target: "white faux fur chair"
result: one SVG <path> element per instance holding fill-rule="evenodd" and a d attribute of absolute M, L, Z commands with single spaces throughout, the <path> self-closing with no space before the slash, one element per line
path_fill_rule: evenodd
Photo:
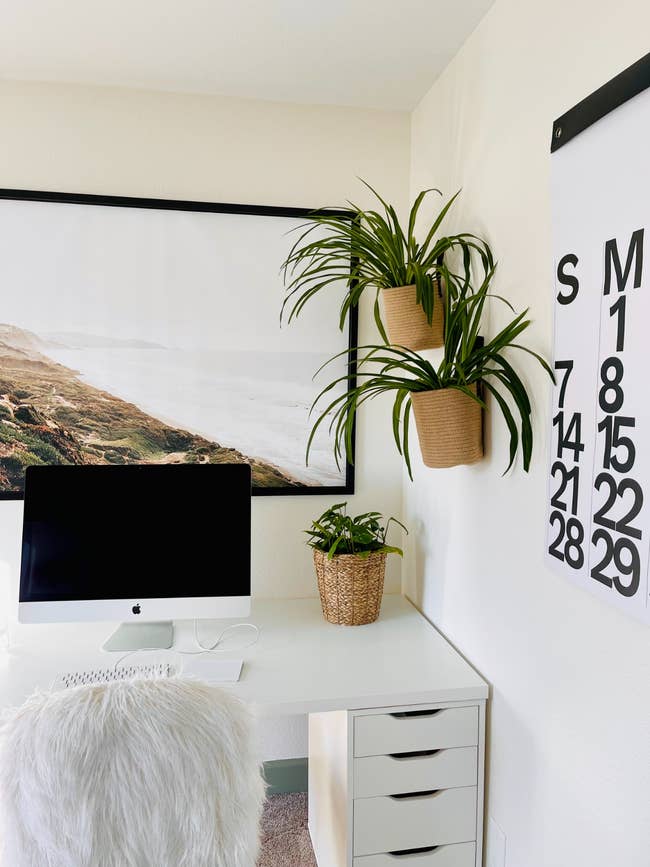
<path fill-rule="evenodd" d="M 173 678 L 112 683 L 32 696 L 22 707 L 7 714 L 0 730 L 0 812 L 3 853 L 2 867 L 254 867 L 259 849 L 259 823 L 264 791 L 250 717 L 244 705 L 225 691 L 194 681 Z"/>

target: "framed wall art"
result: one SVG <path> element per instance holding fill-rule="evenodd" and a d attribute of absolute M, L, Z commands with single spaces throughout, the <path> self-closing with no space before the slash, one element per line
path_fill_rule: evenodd
<path fill-rule="evenodd" d="M 311 424 L 309 409 L 320 388 L 336 376 L 352 373 L 344 350 L 356 345 L 356 309 L 344 334 L 337 327 L 345 286 L 320 293 L 290 325 L 280 325 L 280 310 L 284 292 L 280 269 L 308 209 L 0 190 L 0 498 L 17 499 L 23 496 L 24 469 L 31 464 L 91 464 L 248 462 L 252 466 L 254 495 L 348 493 L 354 490 L 353 466 L 337 467 L 326 429 L 314 444 L 308 467 L 304 455 Z M 344 353 L 316 380 L 313 375 L 326 360 Z"/>

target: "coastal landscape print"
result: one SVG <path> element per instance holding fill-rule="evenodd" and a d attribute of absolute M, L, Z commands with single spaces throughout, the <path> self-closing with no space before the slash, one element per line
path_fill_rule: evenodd
<path fill-rule="evenodd" d="M 348 348 L 348 333 L 338 331 L 338 312 L 344 289 L 321 293 L 294 323 L 280 327 L 279 314 L 283 293 L 279 269 L 302 218 L 257 214 L 231 214 L 0 199 L 0 496 L 15 497 L 23 493 L 25 467 L 35 464 L 216 463 L 249 462 L 255 493 L 310 493 L 347 489 L 346 467 L 337 468 L 325 425 L 313 446 L 308 467 L 304 454 L 311 425 L 309 408 L 322 386 L 347 370 L 345 357 L 333 362 L 319 378 L 312 378 L 323 362 Z"/>

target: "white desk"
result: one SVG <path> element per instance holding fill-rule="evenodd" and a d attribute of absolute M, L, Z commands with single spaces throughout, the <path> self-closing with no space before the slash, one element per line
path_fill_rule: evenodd
<path fill-rule="evenodd" d="M 318 600 L 254 600 L 251 621 L 261 628 L 260 641 L 251 648 L 231 654 L 246 659 L 240 682 L 229 687 L 264 715 L 310 714 L 310 829 L 320 867 L 481 867 L 482 847 L 485 702 L 488 696 L 488 686 L 403 596 L 385 596 L 379 622 L 363 627 L 336 627 L 324 622 Z M 47 688 L 58 672 L 111 665 L 115 657 L 99 648 L 114 626 L 101 624 L 13 625 L 10 652 L 0 655 L 0 707 L 20 703 L 36 688 Z M 190 623 L 179 623 L 175 643 L 179 649 L 194 649 Z M 225 623 L 205 621 L 199 629 L 204 642 L 217 635 Z M 245 629 L 230 638 L 231 647 L 247 641 L 250 634 Z M 394 794 L 408 795 L 409 791 L 430 794 L 395 798 Z M 426 852 L 410 854 L 404 850 L 428 848 Z"/>

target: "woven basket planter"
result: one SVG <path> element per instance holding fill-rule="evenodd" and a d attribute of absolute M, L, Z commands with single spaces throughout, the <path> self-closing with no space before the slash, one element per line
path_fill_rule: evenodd
<path fill-rule="evenodd" d="M 467 395 L 456 389 L 443 389 L 411 393 L 411 399 L 423 462 L 427 467 L 446 468 L 458 465 L 475 463 L 483 459 L 482 409 L 480 405 Z M 476 385 L 471 388 L 476 394 Z"/>
<path fill-rule="evenodd" d="M 373 552 L 366 559 L 353 554 L 336 555 L 330 560 L 324 552 L 314 548 L 314 560 L 322 608 L 325 619 L 330 623 L 342 625 L 361 625 L 374 622 L 378 617 L 380 609 L 384 583 L 386 554 Z"/>
<path fill-rule="evenodd" d="M 426 315 L 422 307 L 416 300 L 416 285 L 382 289 L 382 299 L 387 332 L 391 344 L 404 347 L 416 351 L 438 348 L 444 345 L 444 303 L 441 292 L 436 291 L 432 323 L 428 323 Z"/>

